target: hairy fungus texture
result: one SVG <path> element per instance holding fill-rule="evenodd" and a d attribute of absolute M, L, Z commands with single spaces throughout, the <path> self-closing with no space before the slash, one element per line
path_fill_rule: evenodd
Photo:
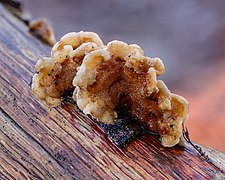
<path fill-rule="evenodd" d="M 182 97 L 171 93 L 162 80 L 157 80 L 157 77 L 163 74 L 165 70 L 162 61 L 158 58 L 152 58 L 145 56 L 143 51 L 138 45 L 129 45 L 120 41 L 113 41 L 104 46 L 100 38 L 95 33 L 87 32 L 80 32 L 78 33 L 69 33 L 61 38 L 59 42 L 55 44 L 52 50 L 52 58 L 44 58 L 38 61 L 35 67 L 37 73 L 34 75 L 32 87 L 35 95 L 39 98 L 45 100 L 48 105 L 56 105 L 60 104 L 60 98 L 67 90 L 74 90 L 73 97 L 79 107 L 85 114 L 89 114 L 101 122 L 108 124 L 112 124 L 117 117 L 116 107 L 125 108 L 126 112 L 139 121 L 149 130 L 160 134 L 162 145 L 170 147 L 176 145 L 182 138 L 182 126 L 188 118 L 188 102 Z"/>
<path fill-rule="evenodd" d="M 32 89 L 35 95 L 39 98 L 43 100 L 50 106 L 55 106 L 60 104 L 60 98 L 66 91 L 74 89 L 72 82 L 76 74 L 78 68 L 81 64 L 85 55 L 92 51 L 102 48 L 103 44 L 101 40 L 96 33 L 88 32 L 81 32 L 77 33 L 73 32 L 69 33 L 62 37 L 60 41 L 56 43 L 52 49 L 52 58 L 43 58 L 38 61 L 35 66 L 35 70 L 38 72 L 33 76 Z"/>

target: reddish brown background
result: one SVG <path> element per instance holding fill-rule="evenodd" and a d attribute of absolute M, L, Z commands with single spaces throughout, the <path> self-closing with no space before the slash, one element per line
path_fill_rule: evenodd
<path fill-rule="evenodd" d="M 36 17 L 46 17 L 51 21 L 56 32 L 57 40 L 67 32 L 84 30 L 97 32 L 106 43 L 114 39 L 122 40 L 131 43 L 136 43 L 143 47 L 145 54 L 152 57 L 157 56 L 163 60 L 166 68 L 166 73 L 160 78 L 165 80 L 171 91 L 178 93 L 187 98 L 190 104 L 190 117 L 187 125 L 193 140 L 199 143 L 213 147 L 225 152 L 225 48 L 225 0 L 191 0 L 187 1 L 173 0 L 168 1 L 160 0 L 110 0 L 106 1 L 102 0 L 37 0 L 23 0 L 27 9 Z"/>

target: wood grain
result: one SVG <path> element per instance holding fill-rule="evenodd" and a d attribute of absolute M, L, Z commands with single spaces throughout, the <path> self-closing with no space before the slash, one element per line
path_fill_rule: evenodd
<path fill-rule="evenodd" d="M 131 142 L 126 148 L 120 149 L 113 145 L 107 137 L 101 130 L 92 120 L 76 111 L 76 106 L 72 103 L 68 102 L 59 107 L 50 109 L 44 105 L 44 103 L 37 100 L 32 93 L 30 88 L 31 78 L 34 73 L 34 65 L 39 57 L 50 55 L 50 48 L 44 45 L 29 34 L 27 27 L 20 22 L 8 12 L 0 5 L 0 178 L 5 179 L 99 179 L 210 179 L 221 179 L 225 178 L 225 155 L 218 151 L 207 147 L 203 147 L 210 157 L 211 162 L 207 162 L 188 144 L 183 148 L 177 146 L 173 148 L 163 148 L 156 137 L 145 134 Z"/>

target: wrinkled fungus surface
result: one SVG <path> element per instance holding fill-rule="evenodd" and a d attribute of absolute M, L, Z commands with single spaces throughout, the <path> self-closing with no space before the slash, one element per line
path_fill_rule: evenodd
<path fill-rule="evenodd" d="M 157 79 L 165 70 L 162 61 L 158 58 L 152 58 L 145 56 L 143 51 L 138 45 L 129 45 L 120 41 L 113 41 L 104 46 L 102 42 L 96 34 L 80 32 L 81 33 L 70 33 L 64 36 L 52 49 L 52 58 L 39 60 L 35 67 L 38 73 L 34 75 L 33 82 L 33 91 L 40 99 L 44 99 L 48 105 L 58 105 L 60 102 L 60 97 L 68 90 L 74 90 L 73 97 L 79 107 L 85 114 L 89 114 L 100 122 L 107 124 L 113 124 L 118 117 L 116 109 L 118 107 L 124 108 L 126 112 L 133 118 L 136 119 L 149 130 L 158 133 L 161 137 L 162 145 L 170 147 L 175 145 L 182 139 L 182 126 L 188 118 L 188 102 L 182 97 L 171 93 L 166 86 L 163 81 Z"/>
<path fill-rule="evenodd" d="M 110 124 L 117 118 L 117 113 L 114 109 L 121 103 L 126 104 L 130 115 L 136 118 L 148 129 L 154 132 L 158 132 L 161 136 L 162 144 L 165 146 L 173 146 L 178 143 L 182 134 L 182 124 L 187 120 L 187 101 L 183 98 L 170 92 L 163 81 L 157 80 L 157 76 L 161 75 L 164 71 L 164 67 L 162 61 L 158 58 L 152 58 L 146 57 L 140 47 L 136 45 L 129 45 L 123 42 L 117 41 L 112 41 L 103 49 L 91 52 L 85 57 L 81 66 L 73 82 L 76 87 L 76 91 L 74 93 L 74 98 L 77 102 L 78 107 L 86 114 L 90 114 L 102 122 Z"/>
<path fill-rule="evenodd" d="M 62 37 L 60 41 L 56 43 L 52 49 L 52 58 L 43 58 L 38 61 L 35 66 L 35 70 L 38 72 L 33 76 L 32 89 L 35 95 L 39 98 L 44 100 L 50 106 L 58 106 L 61 102 L 60 98 L 65 92 L 70 90 L 74 90 L 72 82 L 77 72 L 77 69 L 81 64 L 85 55 L 94 50 L 99 49 L 104 45 L 101 40 L 96 33 L 88 32 L 81 32 L 77 33 L 73 32 L 74 33 L 69 33 Z"/>

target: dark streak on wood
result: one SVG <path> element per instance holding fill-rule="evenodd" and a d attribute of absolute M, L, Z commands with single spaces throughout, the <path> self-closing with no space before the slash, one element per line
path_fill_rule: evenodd
<path fill-rule="evenodd" d="M 225 155 L 218 151 L 208 148 L 203 149 L 209 153 L 212 163 L 205 162 L 190 145 L 186 144 L 184 148 L 179 147 L 167 148 L 161 146 L 157 138 L 146 133 L 133 141 L 126 148 L 118 148 L 109 140 L 107 136 L 94 121 L 79 112 L 73 102 L 68 101 L 60 107 L 50 109 L 35 98 L 30 89 L 30 84 L 31 78 L 34 72 L 34 65 L 38 58 L 45 56 L 49 56 L 50 52 L 49 47 L 43 45 L 29 34 L 27 27 L 17 20 L 0 5 L 0 179 L 7 179 L 94 179 L 150 179 L 154 178 L 161 179 L 224 179 Z"/>

